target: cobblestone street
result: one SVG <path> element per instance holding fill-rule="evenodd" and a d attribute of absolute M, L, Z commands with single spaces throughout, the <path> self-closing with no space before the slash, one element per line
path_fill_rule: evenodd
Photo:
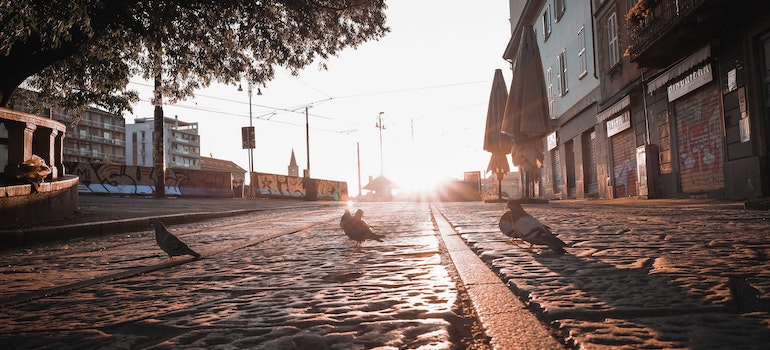
<path fill-rule="evenodd" d="M 427 204 L 391 204 L 365 208 L 367 222 L 387 237 L 383 243 L 368 241 L 358 249 L 339 230 L 340 208 L 297 211 L 293 213 L 260 213 L 209 222 L 176 226 L 171 229 L 203 255 L 203 259 L 176 258 L 170 263 L 157 247 L 150 231 L 14 250 L 2 253 L 3 310 L 0 325 L 0 342 L 16 348 L 185 348 L 342 349 L 365 348 L 452 348 L 453 326 L 460 319 L 453 311 L 458 291 L 445 266 Z M 154 271 L 143 271 L 147 265 L 158 266 Z"/>
<path fill-rule="evenodd" d="M 526 210 L 546 224 L 570 246 L 566 256 L 510 243 L 496 225 L 506 205 L 498 203 L 354 203 L 377 233 L 387 235 L 383 242 L 366 241 L 359 249 L 338 228 L 342 205 L 288 206 L 218 219 L 170 226 L 170 230 L 204 256 L 199 261 L 180 256 L 170 261 L 156 245 L 151 230 L 76 239 L 1 251 L 0 341 L 15 348 L 112 348 L 417 349 L 485 348 L 483 335 L 468 341 L 473 325 L 460 305 L 463 289 L 475 283 L 459 280 L 452 264 L 464 263 L 448 259 L 440 235 L 458 235 L 527 307 L 568 348 L 594 349 L 615 348 L 720 348 L 763 349 L 770 343 L 770 223 L 768 211 L 747 211 L 736 203 L 629 201 L 556 201 L 543 205 L 524 205 Z M 437 233 L 434 217 L 440 217 L 457 231 Z M 474 305 L 489 308 L 486 300 L 473 300 Z"/>
<path fill-rule="evenodd" d="M 588 202 L 552 202 L 546 205 L 525 205 L 526 209 L 572 246 L 567 256 L 559 256 L 547 251 L 531 250 L 511 245 L 500 233 L 496 225 L 505 204 L 443 203 L 437 205 L 466 241 L 482 258 L 539 317 L 557 329 L 568 345 L 586 349 L 616 348 L 766 348 L 770 340 L 770 223 L 767 211 L 747 211 L 736 205 L 649 206 L 599 205 Z"/>

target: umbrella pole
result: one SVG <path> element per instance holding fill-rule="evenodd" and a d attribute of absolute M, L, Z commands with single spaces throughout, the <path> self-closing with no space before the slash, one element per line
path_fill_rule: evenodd
<path fill-rule="evenodd" d="M 502 199 L 502 194 L 501 190 L 502 188 L 501 184 L 501 180 L 498 176 L 498 199 Z"/>
<path fill-rule="evenodd" d="M 521 198 L 523 199 L 527 198 L 528 194 L 528 189 L 526 183 L 526 171 L 521 170 L 523 171 L 520 171 L 521 187 Z"/>

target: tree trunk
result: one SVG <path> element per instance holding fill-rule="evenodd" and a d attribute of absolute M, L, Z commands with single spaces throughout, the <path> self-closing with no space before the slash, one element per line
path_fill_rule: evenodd
<path fill-rule="evenodd" d="M 155 171 L 155 187 L 154 198 L 165 198 L 165 154 L 164 145 L 165 141 L 164 128 L 164 118 L 162 106 L 162 93 L 161 89 L 162 77 L 160 73 L 156 73 L 155 78 L 155 101 L 153 131 L 153 164 Z"/>

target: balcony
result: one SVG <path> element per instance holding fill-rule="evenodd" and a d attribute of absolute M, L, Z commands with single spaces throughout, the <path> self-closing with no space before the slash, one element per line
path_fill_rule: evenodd
<path fill-rule="evenodd" d="M 642 67 L 657 68 L 664 68 L 674 63 L 679 59 L 719 38 L 720 34 L 745 25 L 758 16 L 766 14 L 770 7 L 767 0 L 750 0 L 738 2 L 732 2 L 724 0 L 639 0 L 627 15 L 629 30 L 629 45 L 627 53 L 632 61 Z"/>
<path fill-rule="evenodd" d="M 706 3 L 712 3 L 720 1 L 698 0 L 647 0 L 638 2 L 636 6 L 630 10 L 627 17 L 629 28 L 630 44 L 627 50 L 632 62 L 636 62 L 639 66 L 654 68 L 664 68 L 694 49 L 702 46 L 715 35 L 713 22 L 713 17 L 699 13 Z"/>

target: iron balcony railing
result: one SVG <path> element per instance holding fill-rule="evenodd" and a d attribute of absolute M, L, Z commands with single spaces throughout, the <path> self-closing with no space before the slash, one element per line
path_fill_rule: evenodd
<path fill-rule="evenodd" d="M 629 28 L 629 42 L 628 53 L 633 62 L 657 41 L 665 37 L 665 34 L 678 23 L 691 14 L 699 7 L 709 0 L 640 0 L 635 7 L 630 10 L 627 16 Z"/>

